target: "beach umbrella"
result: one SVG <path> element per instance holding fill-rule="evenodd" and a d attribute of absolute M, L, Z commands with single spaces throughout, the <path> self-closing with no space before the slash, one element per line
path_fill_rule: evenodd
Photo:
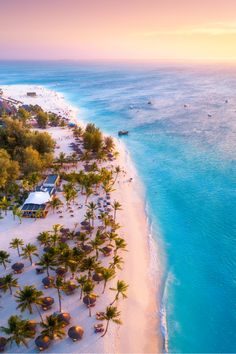
<path fill-rule="evenodd" d="M 83 303 L 88 307 L 95 305 L 97 296 L 94 294 L 88 294 L 90 295 L 85 295 L 83 298 Z"/>
<path fill-rule="evenodd" d="M 88 252 L 90 252 L 94 249 L 93 248 L 92 246 L 87 244 L 84 244 L 80 247 L 84 250 L 82 251 Z"/>
<path fill-rule="evenodd" d="M 4 337 L 0 337 L 0 352 L 4 352 L 6 344 L 7 344 L 7 339 Z"/>
<path fill-rule="evenodd" d="M 37 322 L 33 320 L 28 320 L 26 326 L 27 330 L 28 330 L 34 333 L 35 335 L 36 331 Z"/>
<path fill-rule="evenodd" d="M 71 295 L 77 287 L 77 286 L 74 282 L 70 281 L 66 283 L 66 287 L 65 292 L 67 295 Z"/>
<path fill-rule="evenodd" d="M 39 336 L 35 339 L 35 343 L 37 347 L 38 347 L 40 351 L 42 351 L 48 348 L 50 344 L 51 340 L 50 340 L 49 336 L 45 335 L 41 335 Z"/>
<path fill-rule="evenodd" d="M 97 272 L 95 272 L 92 277 L 93 280 L 99 283 L 99 282 L 103 280 L 103 277 L 101 273 Z"/>
<path fill-rule="evenodd" d="M 111 254 L 112 250 L 112 248 L 108 246 L 106 246 L 102 248 L 102 253 L 103 251 L 104 256 L 109 256 Z"/>
<path fill-rule="evenodd" d="M 83 328 L 79 326 L 72 326 L 74 327 L 70 327 L 68 331 L 68 335 L 73 341 L 77 341 L 82 339 L 84 332 Z"/>
<path fill-rule="evenodd" d="M 44 278 L 43 277 L 42 282 L 45 288 L 52 287 L 54 282 L 54 277 L 50 276 L 48 276 Z"/>
<path fill-rule="evenodd" d="M 62 313 L 57 314 L 57 317 L 58 319 L 61 323 L 63 327 L 64 327 L 70 324 L 70 321 L 71 317 L 69 313 L 64 312 Z"/>
<path fill-rule="evenodd" d="M 42 300 L 42 309 L 45 311 L 51 308 L 51 307 L 54 302 L 54 298 L 50 297 L 44 297 L 40 300 Z"/>
<path fill-rule="evenodd" d="M 24 264 L 19 262 L 15 263 L 14 263 L 11 268 L 13 269 L 15 273 L 20 274 L 18 273 L 22 273 L 24 266 Z"/>
<path fill-rule="evenodd" d="M 62 267 L 58 267 L 56 270 L 56 274 L 59 276 L 64 276 L 65 275 L 67 271 L 66 268 L 61 266 Z"/>

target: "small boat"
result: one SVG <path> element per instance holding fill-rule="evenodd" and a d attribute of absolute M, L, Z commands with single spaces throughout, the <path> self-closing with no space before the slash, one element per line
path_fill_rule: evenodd
<path fill-rule="evenodd" d="M 124 130 L 120 131 L 118 133 L 119 136 L 125 135 L 128 135 L 130 133 L 128 131 Z"/>

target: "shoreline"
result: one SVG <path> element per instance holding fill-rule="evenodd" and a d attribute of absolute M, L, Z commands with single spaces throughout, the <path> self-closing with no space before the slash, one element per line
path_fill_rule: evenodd
<path fill-rule="evenodd" d="M 117 217 L 118 221 L 122 226 L 122 233 L 128 244 L 128 252 L 124 252 L 125 265 L 125 269 L 118 274 L 118 278 L 124 280 L 129 283 L 128 299 L 123 302 L 121 306 L 121 316 L 123 320 L 123 325 L 118 328 L 111 326 L 111 335 L 104 337 L 103 346 L 93 343 L 93 351 L 100 352 L 141 353 L 155 353 L 163 351 L 163 341 L 161 330 L 160 315 L 158 311 L 160 307 L 158 292 L 160 283 L 160 278 L 155 281 L 151 268 L 150 229 L 147 217 L 142 183 L 124 143 L 115 138 L 115 143 L 119 152 L 118 160 L 115 162 L 127 171 L 126 179 L 133 178 L 133 182 L 121 181 L 116 186 L 116 190 L 112 195 L 121 202 L 123 209 Z M 37 103 L 45 110 L 54 112 L 58 114 L 60 112 L 72 122 L 83 125 L 83 121 L 78 115 L 79 110 L 67 103 L 63 95 L 42 86 L 30 85 L 2 85 L 4 92 L 8 92 L 9 96 L 22 100 L 22 92 L 31 91 L 36 91 L 41 93 L 35 98 L 24 96 L 24 103 L 29 104 Z M 49 128 L 43 131 L 52 132 L 53 128 Z"/>

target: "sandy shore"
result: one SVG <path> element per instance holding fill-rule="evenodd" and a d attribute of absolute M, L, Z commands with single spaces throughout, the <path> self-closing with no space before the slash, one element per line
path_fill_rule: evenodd
<path fill-rule="evenodd" d="M 125 261 L 124 269 L 117 274 L 117 278 L 108 285 L 113 286 L 117 279 L 123 279 L 129 284 L 128 299 L 119 303 L 122 314 L 123 325 L 118 327 L 114 325 L 110 326 L 109 334 L 102 339 L 93 333 L 92 326 L 95 321 L 87 316 L 87 309 L 82 305 L 78 306 L 75 296 L 64 299 L 63 304 L 63 309 L 71 313 L 73 318 L 72 325 L 80 323 L 85 329 L 84 339 L 79 343 L 72 343 L 68 338 L 62 341 L 55 341 L 47 352 L 62 353 L 80 353 L 84 352 L 91 353 L 156 353 L 162 351 L 162 342 L 159 328 L 157 296 L 157 280 L 152 278 L 150 267 L 149 230 L 145 212 L 144 200 L 142 196 L 140 182 L 134 167 L 122 143 L 117 143 L 120 154 L 115 164 L 121 166 L 128 173 L 124 176 L 120 176 L 116 183 L 116 190 L 112 195 L 113 199 L 121 201 L 123 209 L 118 215 L 118 221 L 122 225 L 121 234 L 126 240 L 128 244 L 128 251 L 123 254 Z M 5 219 L 0 220 L 0 229 L 1 249 L 7 250 L 11 254 L 12 262 L 16 260 L 15 252 L 8 248 L 10 240 L 14 237 L 21 237 L 27 242 L 34 242 L 39 232 L 50 229 L 53 224 L 59 223 L 72 228 L 76 222 L 82 220 L 85 209 L 76 210 L 74 219 L 70 218 L 69 214 L 64 206 L 63 214 L 64 218 L 60 220 L 58 215 L 50 212 L 46 219 L 36 221 L 27 219 L 21 224 L 13 219 L 9 212 Z M 79 112 L 67 103 L 62 95 L 38 86 L 16 85 L 18 86 L 3 86 L 3 92 L 13 98 L 22 101 L 27 104 L 39 104 L 43 109 L 61 114 L 74 121 Z M 59 148 L 55 151 L 58 155 L 62 150 L 66 153 L 71 153 L 69 145 L 73 140 L 72 132 L 67 128 L 49 128 L 47 130 L 57 142 Z M 113 295 L 111 291 L 107 291 L 105 296 L 98 300 L 96 311 L 103 310 L 111 301 Z M 40 281 L 32 270 L 27 271 L 27 266 L 24 273 L 26 273 L 28 284 L 35 284 L 40 287 Z M 16 304 L 12 300 L 12 306 L 0 310 L 0 314 L 2 319 L 1 323 L 5 323 L 11 312 L 8 308 L 14 308 Z M 26 96 L 26 91 L 37 91 L 37 98 L 31 98 Z M 33 352 L 22 349 L 14 348 L 14 352 Z M 80 195 L 79 203 L 84 203 Z M 98 292 L 102 290 L 98 285 Z M 58 196 L 63 200 L 63 195 Z M 129 182 L 131 176 L 133 181 Z"/>

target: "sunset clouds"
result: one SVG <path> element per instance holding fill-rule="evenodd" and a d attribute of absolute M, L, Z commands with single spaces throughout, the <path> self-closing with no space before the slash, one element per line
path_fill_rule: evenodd
<path fill-rule="evenodd" d="M 0 28 L 0 58 L 39 59 L 100 59 L 171 60 L 220 60 L 236 61 L 236 22 L 235 18 L 236 0 L 200 0 L 196 1 L 184 0 L 131 0 L 127 1 L 119 0 L 43 0 L 39 1 L 27 0 L 0 0 L 0 11 L 1 15 Z"/>

